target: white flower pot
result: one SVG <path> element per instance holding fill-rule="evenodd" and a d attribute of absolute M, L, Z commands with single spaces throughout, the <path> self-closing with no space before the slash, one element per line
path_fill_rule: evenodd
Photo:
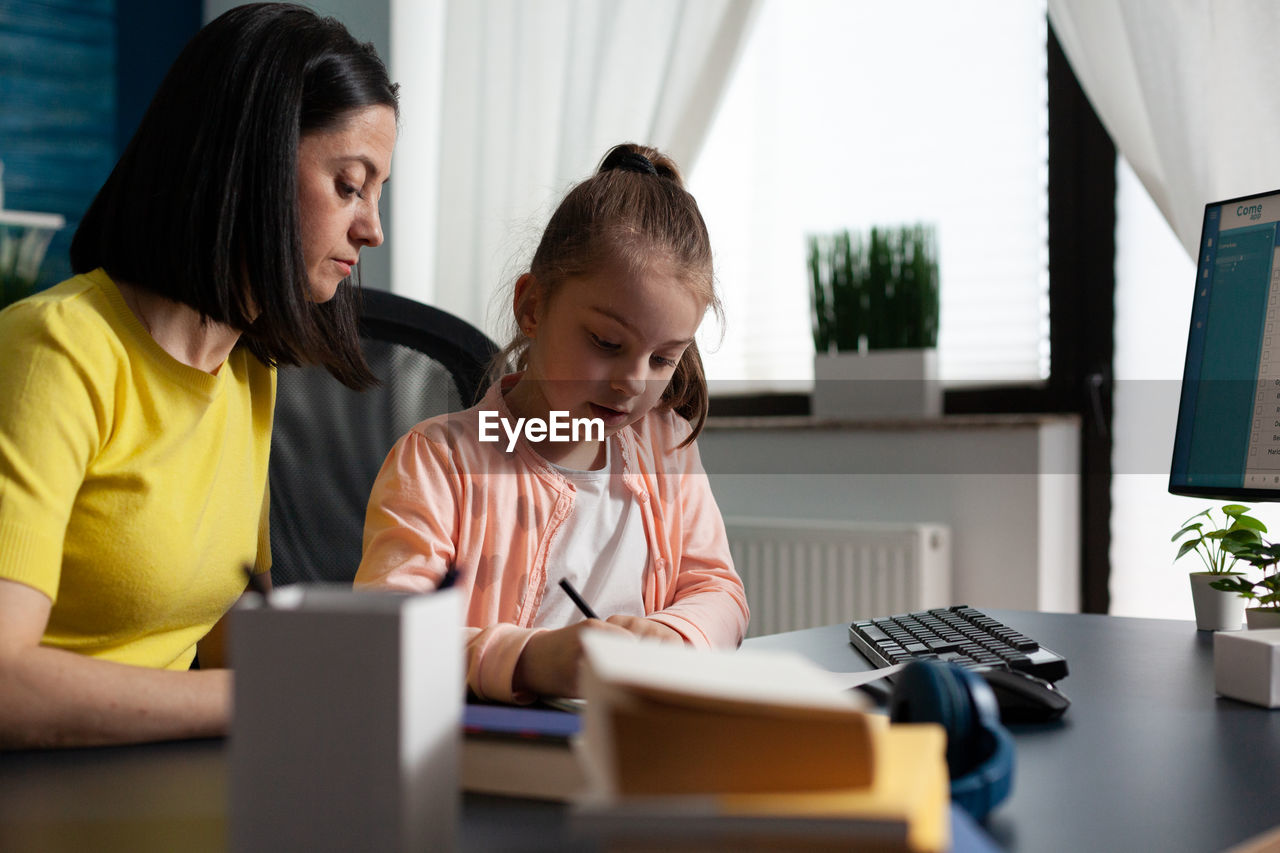
<path fill-rule="evenodd" d="M 1197 626 L 1197 630 L 1241 630 L 1245 616 L 1245 600 L 1233 592 L 1226 592 L 1213 589 L 1210 584 L 1233 573 L 1191 572 L 1189 576 Z"/>
<path fill-rule="evenodd" d="M 942 413 L 942 386 L 938 376 L 936 348 L 872 350 L 864 353 L 820 353 L 815 355 L 813 415 L 822 418 L 914 418 L 939 417 Z"/>
<path fill-rule="evenodd" d="M 1268 607 L 1250 607 L 1245 611 L 1248 628 L 1252 630 L 1276 628 L 1280 628 L 1280 608 Z"/>

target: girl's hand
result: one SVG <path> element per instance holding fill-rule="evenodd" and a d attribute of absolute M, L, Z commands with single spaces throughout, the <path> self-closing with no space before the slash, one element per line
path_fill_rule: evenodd
<path fill-rule="evenodd" d="M 539 695 L 566 697 L 579 697 L 579 671 L 583 658 L 582 635 L 584 631 L 606 631 L 624 635 L 628 633 L 624 628 L 598 620 L 587 620 L 559 629 L 536 632 L 528 641 L 517 663 L 512 684 L 517 692 L 532 692 Z"/>
<path fill-rule="evenodd" d="M 684 638 L 677 631 L 662 623 L 647 618 L 628 615 L 613 615 L 608 618 L 606 622 L 620 627 L 637 636 L 669 643 L 684 644 Z"/>

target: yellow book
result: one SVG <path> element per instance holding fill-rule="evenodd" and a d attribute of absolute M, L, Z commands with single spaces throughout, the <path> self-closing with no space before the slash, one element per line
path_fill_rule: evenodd
<path fill-rule="evenodd" d="M 889 724 L 883 716 L 868 712 L 861 697 L 846 690 L 831 675 L 798 656 L 749 652 L 719 653 L 589 635 L 583 681 L 587 705 L 581 748 L 594 799 L 580 803 L 574 818 L 583 830 L 602 837 L 618 850 L 829 850 L 943 851 L 949 843 L 949 789 L 943 728 L 932 724 Z"/>

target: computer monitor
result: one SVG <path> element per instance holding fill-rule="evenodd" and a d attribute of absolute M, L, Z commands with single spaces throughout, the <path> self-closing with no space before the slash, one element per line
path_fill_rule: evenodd
<path fill-rule="evenodd" d="M 1169 485 L 1173 494 L 1229 499 L 1280 500 L 1280 238 L 1280 194 L 1280 190 L 1206 204 L 1196 271 L 1196 282 Z"/>

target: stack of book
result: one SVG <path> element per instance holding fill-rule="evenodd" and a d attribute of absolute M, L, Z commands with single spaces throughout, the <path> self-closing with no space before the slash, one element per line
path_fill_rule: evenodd
<path fill-rule="evenodd" d="M 588 634 L 583 682 L 586 707 L 580 750 L 589 793 L 574 810 L 578 828 L 626 850 L 744 850 L 759 849 L 941 851 L 950 846 L 949 790 L 944 731 L 934 724 L 891 724 L 830 674 L 797 655 L 761 652 L 711 652 Z"/>
<path fill-rule="evenodd" d="M 578 714 L 550 708 L 468 703 L 463 710 L 463 744 L 460 764 L 461 786 L 465 791 L 544 800 L 568 801 L 584 793 L 586 785 L 582 767 L 571 747 L 571 740 L 579 732 L 581 720 Z"/>

